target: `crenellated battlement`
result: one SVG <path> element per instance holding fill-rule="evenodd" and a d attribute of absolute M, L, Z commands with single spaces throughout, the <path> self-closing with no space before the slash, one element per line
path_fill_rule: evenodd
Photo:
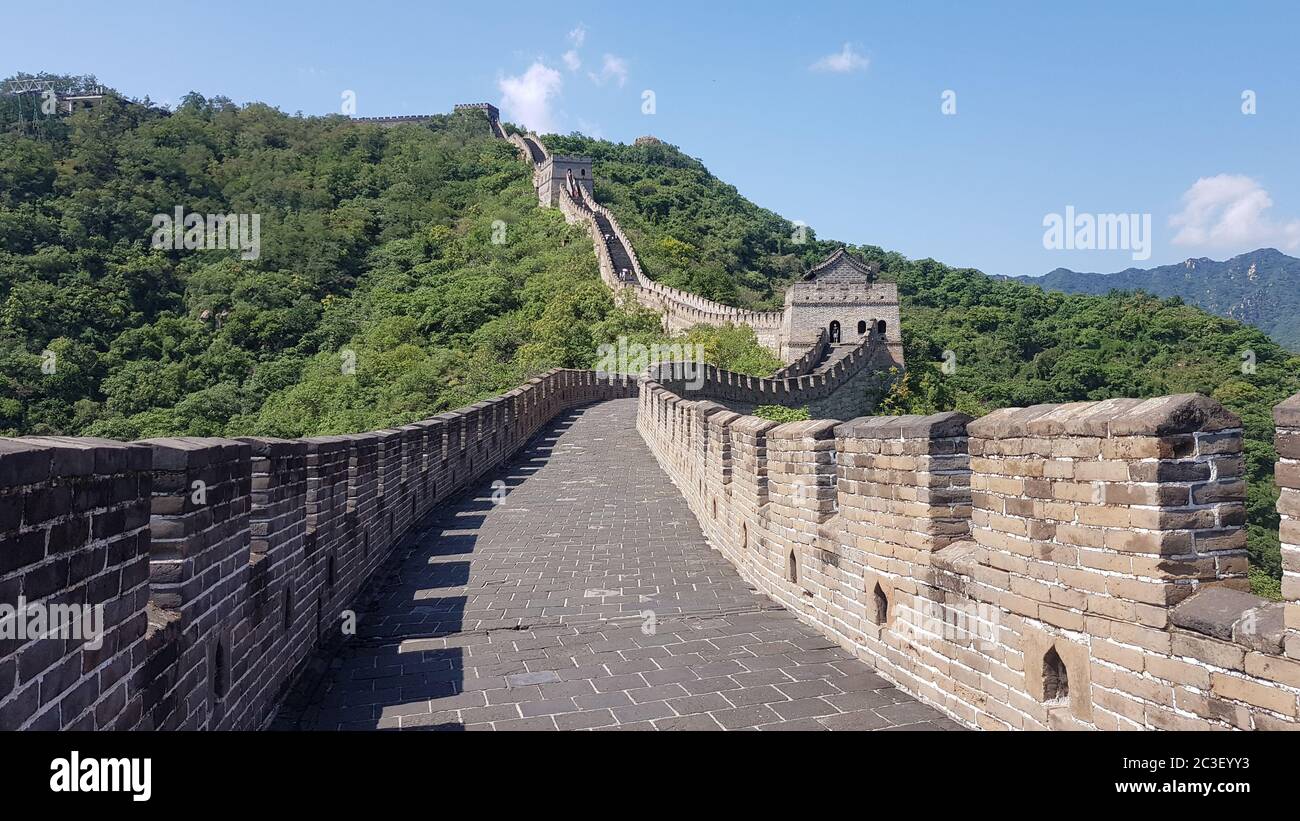
<path fill-rule="evenodd" d="M 971 726 L 993 729 L 1270 729 L 1295 728 L 1300 717 L 1300 652 L 1296 522 L 1300 514 L 1300 395 L 1277 408 L 1285 603 L 1268 602 L 1247 591 L 1241 420 L 1199 394 L 1004 409 L 975 420 L 958 413 L 780 424 L 736 413 L 647 377 L 642 383 L 637 426 L 659 461 L 680 488 L 712 543 L 748 580 L 897 684 Z"/>
<path fill-rule="evenodd" d="M 783 368 L 772 377 L 756 377 L 724 370 L 712 365 L 698 365 L 678 363 L 661 363 L 651 366 L 648 376 L 653 382 L 680 395 L 726 403 L 733 410 L 748 411 L 762 405 L 779 405 L 789 407 L 807 407 L 814 417 L 829 417 L 839 412 L 854 412 L 861 405 L 869 384 L 891 362 L 889 346 L 880 337 L 869 335 L 824 371 L 793 374 Z M 804 356 L 808 360 L 815 356 L 815 348 Z M 798 361 L 789 367 L 799 369 Z"/>
<path fill-rule="evenodd" d="M 828 356 L 830 349 L 829 337 L 825 330 L 819 330 L 816 340 L 807 350 L 794 361 L 772 373 L 769 378 L 775 380 L 797 377 L 810 374 L 817 365 Z"/>
<path fill-rule="evenodd" d="M 352 117 L 351 121 L 355 123 L 372 124 L 384 126 L 393 126 L 405 124 L 428 122 L 439 116 L 435 114 L 423 114 L 421 115 L 398 115 L 363 117 Z"/>
<path fill-rule="evenodd" d="M 103 605 L 103 645 L 39 636 L 0 639 L 0 729 L 255 729 L 265 726 L 314 652 L 341 640 L 341 615 L 359 603 L 379 568 L 398 546 L 419 532 L 421 519 L 502 464 L 558 412 L 577 405 L 635 395 L 635 380 L 585 371 L 553 370 L 506 394 L 397 429 L 301 439 L 172 437 L 130 443 L 63 437 L 0 438 L 0 603 Z"/>
<path fill-rule="evenodd" d="M 495 105 L 485 102 L 479 102 L 475 103 L 455 104 L 453 110 L 457 112 L 466 111 L 484 111 L 491 119 L 499 119 L 499 110 Z"/>

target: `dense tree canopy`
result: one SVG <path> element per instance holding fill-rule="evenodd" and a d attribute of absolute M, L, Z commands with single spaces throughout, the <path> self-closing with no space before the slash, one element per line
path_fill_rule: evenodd
<path fill-rule="evenodd" d="M 481 114 L 448 115 L 423 125 L 387 129 L 330 118 L 293 118 L 266 106 L 190 96 L 173 112 L 111 96 L 92 111 L 34 119 L 31 100 L 21 112 L 11 96 L 0 112 L 0 431 L 7 434 L 87 434 L 126 439 L 168 434 L 288 436 L 359 431 L 413 421 L 507 389 L 549 367 L 590 367 L 600 344 L 622 335 L 647 342 L 660 339 L 658 315 L 619 305 L 600 281 L 587 234 L 565 224 L 559 212 L 537 208 L 527 169 L 509 145 L 493 139 Z M 199 214 L 259 214 L 261 254 L 251 260 L 229 250 L 168 250 L 151 248 L 152 219 L 177 207 Z M 743 351 L 713 350 L 739 368 L 758 349 L 751 336 Z"/>
<path fill-rule="evenodd" d="M 783 303 L 784 287 L 811 264 L 822 259 L 839 245 L 817 240 L 811 228 L 798 225 L 743 198 L 735 187 L 713 177 L 699 161 L 687 156 L 673 146 L 657 142 L 630 146 L 575 135 L 544 138 L 552 152 L 592 156 L 597 180 L 596 197 L 617 215 L 648 275 L 661 282 L 729 305 L 762 309 L 779 309 Z"/>

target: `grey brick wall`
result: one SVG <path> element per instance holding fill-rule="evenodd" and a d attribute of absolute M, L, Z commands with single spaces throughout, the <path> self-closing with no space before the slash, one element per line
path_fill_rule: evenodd
<path fill-rule="evenodd" d="M 1300 662 L 1296 661 L 1297 542 L 1300 396 L 1277 408 L 1285 602 L 1269 602 L 1247 593 L 1240 420 L 1208 398 L 1196 395 L 1007 409 L 976 420 L 954 413 L 926 417 L 864 417 L 840 424 L 825 420 L 781 425 L 728 411 L 709 399 L 687 399 L 648 379 L 643 382 L 637 427 L 692 508 L 711 542 L 747 580 L 903 688 L 970 726 L 991 729 L 1293 729 L 1300 725 Z"/>
<path fill-rule="evenodd" d="M 36 437 L 0 440 L 0 605 L 7 605 L 10 624 L 0 642 L 0 729 L 110 729 L 133 725 L 142 703 L 131 678 L 131 663 L 142 651 L 146 626 L 144 611 L 149 589 L 149 500 L 152 482 L 149 448 L 103 440 Z M 20 629 L 16 611 L 20 602 L 42 608 L 70 605 L 103 606 L 103 645 L 93 649 L 80 642 Z"/>
<path fill-rule="evenodd" d="M 555 370 L 497 398 L 395 430 L 297 440 L 170 437 L 129 444 L 93 439 L 39 438 L 0 439 L 0 605 L 103 604 L 103 647 L 63 638 L 0 639 L 0 729 L 254 729 L 267 725 L 290 684 L 320 645 L 344 640 L 341 614 L 354 603 L 395 548 L 418 529 L 420 517 L 501 464 L 559 411 L 575 405 L 635 395 L 636 383 L 625 378 L 599 378 L 594 372 Z"/>

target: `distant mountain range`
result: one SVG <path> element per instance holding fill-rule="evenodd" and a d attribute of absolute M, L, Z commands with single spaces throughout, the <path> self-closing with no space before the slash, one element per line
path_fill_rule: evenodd
<path fill-rule="evenodd" d="M 1041 277 L 1009 277 L 1023 283 L 1068 293 L 1105 294 L 1113 290 L 1131 291 L 1140 290 L 1163 297 L 1176 296 L 1207 311 L 1250 324 L 1266 332 L 1277 342 L 1292 351 L 1300 351 L 1300 260 L 1269 247 L 1219 261 L 1203 257 L 1149 269 L 1130 268 L 1113 274 L 1085 273 L 1059 268 Z"/>

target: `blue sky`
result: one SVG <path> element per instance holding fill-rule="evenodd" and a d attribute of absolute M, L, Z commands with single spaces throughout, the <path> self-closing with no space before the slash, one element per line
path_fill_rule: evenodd
<path fill-rule="evenodd" d="M 1292 3 L 1090 2 L 1085 4 L 938 2 L 878 3 L 419 3 L 375 2 L 47 3 L 8 4 L 0 77 L 21 70 L 92 74 L 129 95 L 173 102 L 192 90 L 309 114 L 338 113 L 343 91 L 355 91 L 359 115 L 438 112 L 464 101 L 506 102 L 506 118 L 625 142 L 648 133 L 678 145 L 758 204 L 811 225 L 820 235 L 1003 274 L 1040 274 L 1059 266 L 1094 272 L 1153 266 L 1199 256 L 1220 258 L 1267 245 L 1300 254 L 1300 59 L 1300 5 Z M 1151 214 L 1149 259 L 1135 242 L 1120 250 L 1045 249 L 1044 219 L 1069 207 L 1081 214 Z M 956 114 L 941 111 L 945 90 L 955 92 Z M 655 114 L 641 113 L 646 89 L 655 94 Z M 1255 114 L 1242 113 L 1245 90 L 1255 94 Z"/>

